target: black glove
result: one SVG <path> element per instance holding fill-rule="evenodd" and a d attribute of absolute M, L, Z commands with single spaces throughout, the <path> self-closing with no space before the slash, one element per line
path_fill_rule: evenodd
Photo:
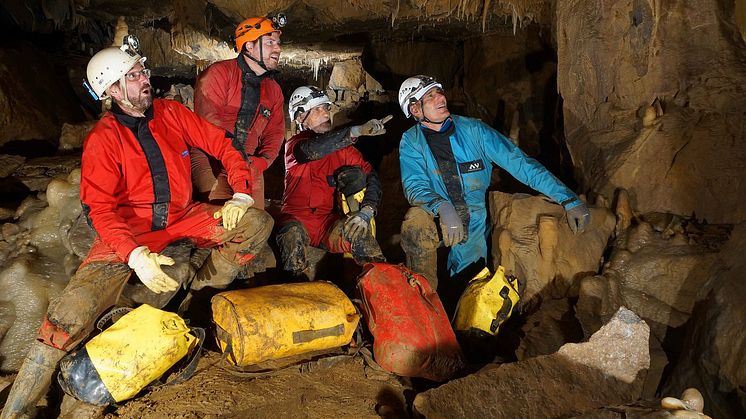
<path fill-rule="evenodd" d="M 575 234 L 582 233 L 589 223 L 590 221 L 590 213 L 585 203 L 580 204 L 566 211 L 567 221 L 571 229 Z"/>
<path fill-rule="evenodd" d="M 446 201 L 441 204 L 439 208 L 439 215 L 444 244 L 444 245 L 450 247 L 461 242 L 465 238 L 463 224 L 453 205 L 449 202 Z"/>

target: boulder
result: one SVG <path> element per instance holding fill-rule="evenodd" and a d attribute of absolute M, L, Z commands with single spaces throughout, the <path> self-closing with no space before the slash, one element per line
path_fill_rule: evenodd
<path fill-rule="evenodd" d="M 97 121 L 89 121 L 77 124 L 71 124 L 65 123 L 62 127 L 59 142 L 59 149 L 65 151 L 82 148 L 84 140 Z"/>
<path fill-rule="evenodd" d="M 650 360 L 648 352 L 649 329 L 644 321 L 626 308 L 620 308 L 611 321 L 590 338 L 588 342 L 564 345 L 557 353 L 503 365 L 491 364 L 474 374 L 450 382 L 417 395 L 414 401 L 414 411 L 428 418 L 493 417 L 540 418 L 563 417 L 581 414 L 588 411 L 610 405 L 627 403 L 637 400 L 642 393 L 643 383 Z"/>
<path fill-rule="evenodd" d="M 737 418 L 746 417 L 746 365 L 743 354 L 746 353 L 746 336 L 743 332 L 743 326 L 746 322 L 746 307 L 743 303 L 746 299 L 746 260 L 743 256 L 746 252 L 746 224 L 740 224 L 734 227 L 729 241 L 723 248 L 707 280 L 712 286 L 705 298 L 698 302 L 694 308 L 680 358 L 670 377 L 664 385 L 664 394 L 679 394 L 688 387 L 694 386 L 701 390 L 705 400 L 705 413 L 716 418 Z"/>
<path fill-rule="evenodd" d="M 586 277 L 581 280 L 576 315 L 580 321 L 587 336 L 593 333 L 621 306 L 629 307 L 641 316 L 650 326 L 652 333 L 663 343 L 670 327 L 675 328 L 682 326 L 688 321 L 695 303 L 706 295 L 711 272 L 716 268 L 717 248 L 695 234 L 677 233 L 667 237 L 665 231 L 657 231 L 655 226 L 640 220 L 636 225 L 626 230 L 619 240 L 601 276 Z M 720 226 L 704 226 L 705 229 L 716 230 Z"/>

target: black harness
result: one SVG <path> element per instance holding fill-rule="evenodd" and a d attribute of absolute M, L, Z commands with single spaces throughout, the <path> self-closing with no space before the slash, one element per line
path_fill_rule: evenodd
<path fill-rule="evenodd" d="M 450 142 L 450 137 L 455 131 L 455 126 L 452 120 L 446 123 L 448 125 L 445 131 L 437 132 L 424 127 L 422 129 L 424 135 L 427 143 L 438 165 L 439 172 L 445 186 L 449 198 L 460 218 L 464 227 L 465 234 L 468 238 L 468 230 L 470 219 L 470 215 L 468 206 L 465 201 L 458 164 L 455 159 Z"/>
<path fill-rule="evenodd" d="M 123 113 L 116 103 L 112 108 L 112 113 L 121 124 L 130 129 L 140 145 L 149 167 L 153 186 L 154 200 L 152 207 L 152 231 L 165 229 L 168 223 L 168 213 L 171 197 L 168 173 L 163 155 L 148 125 L 149 121 L 153 119 L 153 105 L 147 109 L 144 117 L 134 117 Z"/>

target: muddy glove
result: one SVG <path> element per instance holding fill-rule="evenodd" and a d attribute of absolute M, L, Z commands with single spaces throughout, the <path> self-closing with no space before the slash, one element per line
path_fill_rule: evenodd
<path fill-rule="evenodd" d="M 350 132 L 351 137 L 369 136 L 375 136 L 384 134 L 386 132 L 384 124 L 393 118 L 393 115 L 389 115 L 380 120 L 376 119 L 372 119 L 365 123 L 366 124 L 351 127 Z"/>
<path fill-rule="evenodd" d="M 461 242 L 464 238 L 464 233 L 463 224 L 453 205 L 449 202 L 446 201 L 441 204 L 439 208 L 439 215 L 440 221 L 444 244 L 445 246 L 450 247 Z"/>
<path fill-rule="evenodd" d="M 247 194 L 241 193 L 234 193 L 232 199 L 226 202 L 220 210 L 214 213 L 214 218 L 216 219 L 223 218 L 223 227 L 227 230 L 231 230 L 236 227 L 236 226 L 246 212 L 254 203 L 253 198 Z"/>
<path fill-rule="evenodd" d="M 170 266 L 175 263 L 173 259 L 169 257 L 160 255 L 158 253 L 150 252 L 146 246 L 141 246 L 134 249 L 130 254 L 128 261 L 129 267 L 133 269 L 141 281 L 147 288 L 156 293 L 174 291 L 179 287 L 179 283 L 161 270 L 160 265 L 166 265 Z"/>
<path fill-rule="evenodd" d="M 566 211 L 567 221 L 570 227 L 574 234 L 582 233 L 589 223 L 590 221 L 590 214 L 588 208 L 585 203 L 580 202 L 582 203 Z"/>
<path fill-rule="evenodd" d="M 355 213 L 346 220 L 343 229 L 345 236 L 349 238 L 349 240 L 356 240 L 363 237 L 370 229 L 370 222 L 375 214 L 373 209 L 368 206 L 364 206 L 361 210 Z"/>

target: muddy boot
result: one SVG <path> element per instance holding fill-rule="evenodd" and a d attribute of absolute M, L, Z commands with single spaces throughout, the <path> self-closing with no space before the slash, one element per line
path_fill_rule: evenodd
<path fill-rule="evenodd" d="M 276 260 L 273 252 L 268 244 L 264 244 L 259 250 L 254 258 L 247 264 L 241 268 L 238 274 L 238 278 L 243 279 L 248 279 L 253 277 L 257 274 L 266 272 L 268 268 L 276 268 Z"/>
<path fill-rule="evenodd" d="M 356 263 L 361 266 L 367 263 L 376 262 L 387 262 L 376 239 L 368 232 L 366 235 L 356 240 L 351 241 L 352 255 Z"/>
<path fill-rule="evenodd" d="M 196 273 L 191 285 L 191 289 L 197 291 L 207 286 L 218 289 L 224 289 L 234 280 L 240 268 L 239 265 L 226 259 L 218 250 L 212 250 L 211 254 Z"/>
<path fill-rule="evenodd" d="M 35 410 L 36 404 L 47 392 L 58 363 L 67 352 L 54 348 L 38 341 L 34 341 L 26 358 L 13 384 L 0 418 L 22 418 L 35 416 Z"/>

